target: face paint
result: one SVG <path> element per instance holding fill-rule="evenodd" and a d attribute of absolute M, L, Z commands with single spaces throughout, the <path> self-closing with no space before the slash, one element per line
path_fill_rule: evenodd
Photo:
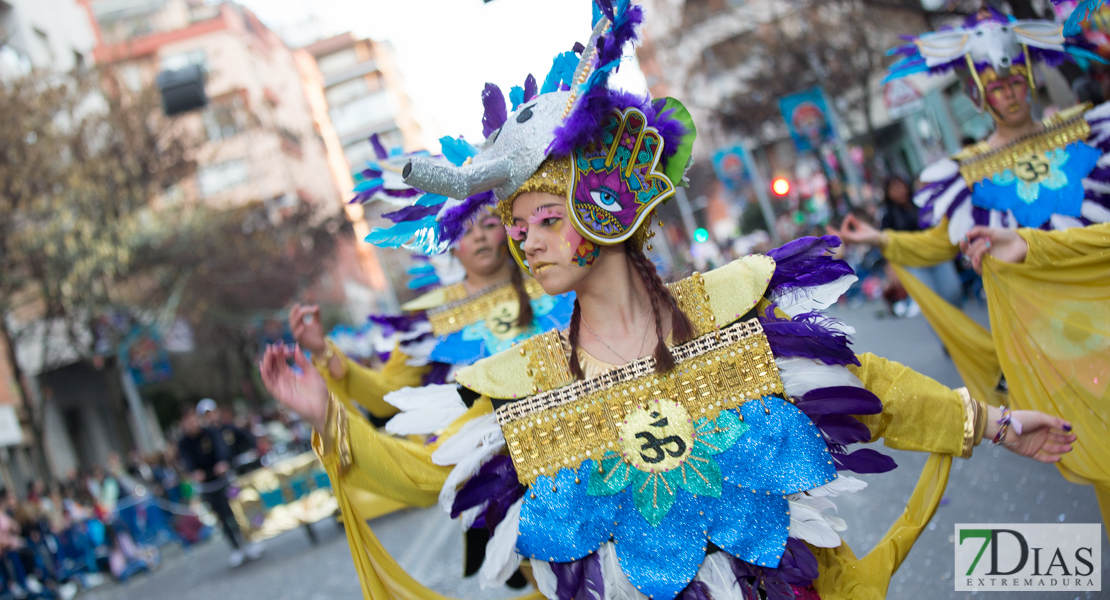
<path fill-rule="evenodd" d="M 594 263 L 600 254 L 601 246 L 583 238 L 577 248 L 574 262 L 581 267 L 592 267 Z"/>

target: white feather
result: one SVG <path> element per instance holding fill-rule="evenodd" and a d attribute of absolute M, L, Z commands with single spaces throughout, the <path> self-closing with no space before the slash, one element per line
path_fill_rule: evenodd
<path fill-rule="evenodd" d="M 845 275 L 829 283 L 801 288 L 790 289 L 780 294 L 776 294 L 772 298 L 780 309 L 792 316 L 807 312 L 826 309 L 838 300 L 841 295 L 847 291 L 858 278 L 854 275 Z"/>
<path fill-rule="evenodd" d="M 553 572 L 549 562 L 536 559 L 531 559 L 530 564 L 531 564 L 532 572 L 537 588 L 544 597 L 554 600 L 557 598 L 557 579 Z"/>
<path fill-rule="evenodd" d="M 461 512 L 458 519 L 461 529 L 464 533 L 471 527 L 478 516 L 488 506 L 488 502 L 482 502 L 481 504 Z M 450 509 L 444 512 L 450 513 Z"/>
<path fill-rule="evenodd" d="M 1099 192 L 1105 194 L 1110 194 L 1110 184 L 1097 180 L 1089 178 L 1082 179 L 1082 184 L 1084 189 Z M 1110 156 L 1110 152 L 1108 154 L 1103 156 Z"/>
<path fill-rule="evenodd" d="M 847 475 L 839 474 L 831 482 L 805 492 L 809 497 L 835 497 L 841 494 L 848 493 L 854 493 L 865 489 L 868 484 L 864 481 Z"/>
<path fill-rule="evenodd" d="M 510 507 L 502 521 L 497 526 L 487 545 L 484 559 L 478 574 L 480 589 L 487 589 L 503 585 L 512 575 L 520 565 L 521 557 L 516 551 L 516 546 L 519 529 L 520 512 L 523 501 L 523 497 Z"/>
<path fill-rule="evenodd" d="M 1077 219 L 1073 217 L 1057 214 L 1053 214 L 1050 219 L 1052 226 L 1055 230 L 1061 230 L 1079 227 L 1084 227 L 1083 223 Z"/>
<path fill-rule="evenodd" d="M 404 364 L 418 367 L 427 365 L 429 361 L 428 357 L 435 348 L 438 342 L 435 337 L 430 337 L 422 341 L 411 343 L 401 343 L 401 350 L 410 357 Z"/>
<path fill-rule="evenodd" d="M 1110 102 L 1105 102 L 1094 107 L 1084 114 L 1084 118 L 1088 121 L 1096 120 L 1101 118 L 1110 116 Z"/>
<path fill-rule="evenodd" d="M 396 435 L 423 434 L 431 434 L 444 428 L 468 410 L 454 385 L 430 385 L 417 388 L 408 387 L 385 395 L 384 400 L 402 411 L 387 422 L 385 430 Z"/>
<path fill-rule="evenodd" d="M 702 582 L 706 585 L 713 600 L 745 600 L 739 583 L 730 566 L 728 556 L 723 552 L 716 552 L 706 557 L 695 579 Z"/>
<path fill-rule="evenodd" d="M 816 360 L 807 358 L 776 358 L 776 363 L 780 371 L 780 376 L 787 394 L 794 397 L 798 397 L 814 389 L 827 387 L 842 386 L 863 387 L 861 381 L 845 367 L 840 365 L 827 365 Z"/>
<path fill-rule="evenodd" d="M 633 586 L 621 567 L 614 545 L 610 542 L 606 542 L 598 550 L 604 580 L 605 592 L 605 600 L 645 600 L 648 598 Z"/>
<path fill-rule="evenodd" d="M 442 466 L 455 465 L 445 480 L 439 496 L 440 508 L 446 512 L 450 512 L 456 496 L 458 486 L 473 475 L 480 467 L 504 447 L 505 441 L 495 415 L 491 413 L 474 419 L 466 423 L 453 435 L 445 440 L 432 455 L 432 462 Z"/>
<path fill-rule="evenodd" d="M 841 544 L 841 540 L 834 527 L 825 513 L 802 502 L 791 500 L 789 504 L 790 520 L 789 535 L 807 542 L 818 547 L 832 548 L 837 547 Z"/>
<path fill-rule="evenodd" d="M 1102 223 L 1110 221 L 1110 210 L 1103 206 L 1095 202 L 1089 201 L 1083 201 L 1081 211 L 1082 216 L 1096 223 Z"/>
<path fill-rule="evenodd" d="M 953 245 L 957 245 L 971 228 L 975 226 L 972 209 L 973 207 L 969 198 L 962 201 L 955 210 L 949 222 L 949 227 L 948 231 L 950 240 Z"/>
<path fill-rule="evenodd" d="M 959 170 L 959 166 L 956 161 L 949 159 L 942 159 L 928 166 L 919 176 L 920 181 L 924 183 L 930 183 L 943 180 L 952 177 L 957 174 Z"/>
<path fill-rule="evenodd" d="M 940 216 L 946 213 L 952 203 L 961 192 L 967 189 L 966 181 L 962 178 L 957 178 L 939 195 L 934 203 L 932 209 L 935 221 L 939 221 Z"/>
<path fill-rule="evenodd" d="M 1110 166 L 1110 154 L 1103 154 L 1096 163 L 1096 167 L 1103 167 Z"/>

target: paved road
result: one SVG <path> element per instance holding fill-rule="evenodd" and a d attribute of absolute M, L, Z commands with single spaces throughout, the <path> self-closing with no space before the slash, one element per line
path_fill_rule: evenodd
<path fill-rule="evenodd" d="M 891 584 L 889 599 L 962 598 L 970 594 L 954 592 L 952 539 L 955 523 L 996 522 L 1042 522 L 1099 523 L 1100 518 L 1092 489 L 1068 483 L 1052 467 L 1018 458 L 994 447 L 980 447 L 971 460 L 955 460 L 944 504 L 914 547 Z M 104 587 L 83 596 L 91 600 L 352 600 L 360 597 L 360 589 L 343 532 L 329 522 L 316 525 L 320 544 L 312 547 L 303 531 L 293 531 L 269 542 L 265 558 L 232 571 L 226 565 L 228 551 L 220 541 L 212 542 L 186 556 L 170 556 L 160 570 L 121 586 Z M 455 598 L 499 600 L 513 595 L 509 590 L 480 590 L 475 580 L 459 580 L 462 548 L 460 530 L 436 509 L 406 511 L 379 519 L 371 523 L 386 547 L 410 574 L 437 591 Z M 871 351 L 908 365 L 951 386 L 959 385 L 958 375 L 923 319 L 878 318 L 874 305 L 834 311 L 857 329 L 856 352 Z M 837 499 L 841 516 L 850 524 L 844 536 L 859 556 L 871 548 L 900 513 L 926 459 L 923 455 L 885 450 L 900 464 L 892 473 L 863 477 L 871 486 L 857 495 Z M 1061 599 L 1102 597 L 1098 592 L 1085 595 L 1024 593 L 1020 599 Z M 1103 533 L 1103 573 L 1110 573 L 1110 548 Z M 1004 597 L 1004 593 L 981 593 L 975 597 Z M 984 310 L 973 308 L 973 314 L 985 321 Z"/>

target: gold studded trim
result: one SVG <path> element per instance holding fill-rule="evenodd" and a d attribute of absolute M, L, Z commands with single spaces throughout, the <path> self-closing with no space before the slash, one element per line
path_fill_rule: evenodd
<path fill-rule="evenodd" d="M 758 321 L 750 319 L 703 336 L 672 350 L 677 362 L 676 368 L 665 374 L 656 374 L 654 357 L 644 357 L 592 379 L 573 382 L 500 407 L 496 413 L 521 484 L 532 485 L 540 475 L 552 475 L 562 468 L 577 468 L 585 459 L 598 458 L 619 445 L 618 426 L 633 408 L 652 399 L 667 399 L 680 403 L 695 420 L 702 417 L 715 418 L 721 410 L 735 408 L 769 394 L 783 394 L 783 388 L 770 346 Z M 567 359 L 555 360 L 554 354 L 563 352 L 557 333 L 541 335 L 547 342 L 520 349 L 526 352 L 548 352 L 541 360 L 565 364 Z M 552 379 L 570 376 L 568 372 Z"/>
<path fill-rule="evenodd" d="M 500 284 L 468 296 L 462 283 L 445 288 L 447 303 L 427 311 L 427 316 L 436 337 L 452 334 L 474 323 L 485 320 L 494 308 L 503 303 L 516 300 L 516 292 L 511 283 Z M 524 278 L 524 286 L 529 296 L 534 299 L 544 295 L 543 289 L 534 279 Z"/>
<path fill-rule="evenodd" d="M 709 294 L 706 290 L 704 278 L 700 273 L 695 272 L 690 276 L 667 286 L 674 296 L 679 307 L 691 320 L 695 327 L 697 337 L 717 329 L 716 319 L 713 313 Z"/>
<path fill-rule="evenodd" d="M 1046 130 L 1023 138 L 997 150 L 991 150 L 987 145 L 980 143 L 957 155 L 961 175 L 969 186 L 1013 168 L 1024 158 L 1034 154 L 1043 154 L 1059 148 L 1063 148 L 1077 141 L 1084 141 L 1090 136 L 1090 126 L 1081 113 L 1065 122 L 1052 121 Z"/>
<path fill-rule="evenodd" d="M 515 350 L 528 359 L 526 374 L 533 382 L 532 393 L 534 394 L 564 386 L 574 380 L 570 372 L 568 359 L 563 344 L 562 336 L 558 331 L 552 330 L 540 335 L 534 336 L 521 343 Z"/>

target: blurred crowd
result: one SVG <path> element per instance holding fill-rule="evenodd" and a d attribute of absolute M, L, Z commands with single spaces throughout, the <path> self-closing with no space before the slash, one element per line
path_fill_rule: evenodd
<path fill-rule="evenodd" d="M 179 444 L 170 444 L 162 451 L 144 455 L 134 452 L 125 460 L 113 453 L 104 465 L 69 473 L 65 480 L 49 483 L 33 481 L 21 500 L 8 490 L 0 490 L 0 600 L 32 598 L 72 598 L 82 589 L 89 589 L 111 580 L 124 581 L 135 574 L 155 568 L 160 563 L 160 548 L 172 542 L 187 548 L 210 537 L 218 520 L 201 501 L 207 477 L 180 455 Z M 197 408 L 197 420 L 203 431 L 218 436 L 229 452 L 230 472 L 225 477 L 227 494 L 234 495 L 233 476 L 266 465 L 284 455 L 309 451 L 311 429 L 294 416 L 275 410 L 238 417 L 209 400 Z M 188 437 L 179 425 L 171 432 L 175 438 Z"/>

